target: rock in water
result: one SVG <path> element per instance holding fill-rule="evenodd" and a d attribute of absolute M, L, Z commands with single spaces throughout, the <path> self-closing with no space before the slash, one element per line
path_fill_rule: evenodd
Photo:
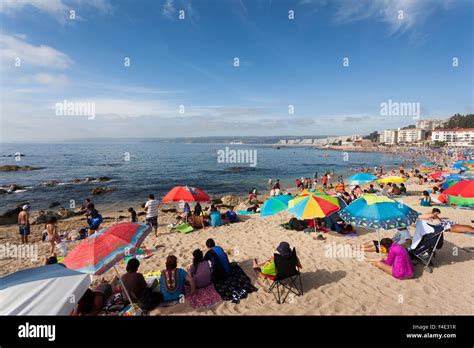
<path fill-rule="evenodd" d="M 5 225 L 14 224 L 18 222 L 18 215 L 22 210 L 22 206 L 18 206 L 18 207 L 9 210 L 2 215 L 0 215 L 0 225 Z"/>
<path fill-rule="evenodd" d="M 113 187 L 96 187 L 91 190 L 91 194 L 93 195 L 97 195 L 114 191 L 116 189 Z"/>
<path fill-rule="evenodd" d="M 57 180 L 49 180 L 49 181 L 44 184 L 44 185 L 48 187 L 52 187 L 56 186 L 61 182 Z"/>
<path fill-rule="evenodd" d="M 97 180 L 97 181 L 102 182 L 110 181 L 111 180 L 110 178 L 105 176 L 100 176 L 102 177 L 98 177 Z"/>
<path fill-rule="evenodd" d="M 227 206 L 237 206 L 240 202 L 240 198 L 236 195 L 226 195 L 221 198 L 222 204 L 226 205 Z"/>
<path fill-rule="evenodd" d="M 49 208 L 53 208 L 61 205 L 60 204 L 59 202 L 54 202 L 50 204 L 49 207 Z"/>
<path fill-rule="evenodd" d="M 0 171 L 19 171 L 32 170 L 43 169 L 41 168 L 33 167 L 29 166 L 25 166 L 9 165 L 3 165 L 1 166 L 0 167 Z"/>

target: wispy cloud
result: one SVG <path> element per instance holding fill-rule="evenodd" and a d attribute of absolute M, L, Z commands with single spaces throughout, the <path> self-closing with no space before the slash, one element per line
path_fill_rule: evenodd
<path fill-rule="evenodd" d="M 65 69 L 69 67 L 73 64 L 73 60 L 67 55 L 49 46 L 43 45 L 36 46 L 29 43 L 17 35 L 15 36 L 4 34 L 0 34 L 0 59 L 2 65 L 13 66 L 16 58 L 20 58 L 22 66 L 45 67 L 55 69 Z"/>

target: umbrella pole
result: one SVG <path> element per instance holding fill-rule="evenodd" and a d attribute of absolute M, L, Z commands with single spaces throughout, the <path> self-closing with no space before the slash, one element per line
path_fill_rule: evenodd
<path fill-rule="evenodd" d="M 132 301 L 128 292 L 115 266 L 115 264 L 113 267 L 118 277 L 120 283 L 126 295 L 128 300 L 129 300 L 130 304 L 133 305 Z"/>
<path fill-rule="evenodd" d="M 314 226 L 314 232 L 316 232 L 316 220 L 317 219 L 313 218 Z"/>
<path fill-rule="evenodd" d="M 379 252 L 380 256 L 382 256 L 382 252 L 380 242 L 381 241 L 380 236 L 380 229 L 377 229 L 377 233 L 378 243 Z"/>

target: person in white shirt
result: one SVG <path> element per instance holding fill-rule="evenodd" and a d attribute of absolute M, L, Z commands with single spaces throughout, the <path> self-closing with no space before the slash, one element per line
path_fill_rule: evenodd
<path fill-rule="evenodd" d="M 146 213 L 146 223 L 152 227 L 153 228 L 155 237 L 157 237 L 158 217 L 158 209 L 159 201 L 155 199 L 153 194 L 148 195 L 148 200 L 145 204 L 144 209 Z"/>

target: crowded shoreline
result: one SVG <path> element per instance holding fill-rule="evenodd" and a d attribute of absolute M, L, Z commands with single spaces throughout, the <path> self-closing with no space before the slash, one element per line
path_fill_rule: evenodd
<path fill-rule="evenodd" d="M 411 166 L 385 170 L 381 166 L 353 168 L 353 174 L 376 175 L 378 180 L 388 177 L 404 177 L 399 184 L 374 182 L 358 185 L 349 184 L 347 177 L 328 172 L 314 174 L 312 178 L 298 178 L 292 187 L 282 187 L 277 179 L 268 179 L 268 191 L 261 193 L 252 188 L 246 197 L 232 195 L 199 204 L 178 202 L 164 204 L 159 197 L 152 197 L 158 217 L 155 222 L 148 220 L 146 207 L 124 202 L 118 207 L 94 206 L 91 200 L 84 202 L 82 214 L 59 220 L 47 220 L 46 234 L 62 236 L 68 251 L 61 250 L 58 243 L 44 242 L 44 224 L 32 224 L 27 245 L 34 245 L 39 255 L 37 260 L 8 258 L 0 260 L 3 275 L 49 262 L 59 262 L 79 244 L 78 232 L 86 227 L 84 214 L 101 215 L 100 229 L 120 223 L 134 221 L 152 226 L 154 230 L 144 241 L 139 259 L 139 271 L 146 275 L 156 275 L 167 263 L 190 271 L 197 250 L 204 254 L 209 247 L 209 240 L 221 247 L 230 264 L 235 264 L 244 275 L 244 286 L 248 292 L 238 301 L 223 300 L 214 292 L 207 295 L 212 304 L 193 310 L 192 300 L 187 299 L 172 306 L 149 308 L 150 315 L 197 314 L 281 314 L 281 310 L 290 315 L 313 314 L 359 315 L 370 314 L 469 314 L 474 303 L 468 292 L 454 298 L 449 294 L 454 288 L 463 286 L 463 274 L 467 274 L 474 264 L 470 244 L 472 237 L 467 230 L 444 232 L 445 247 L 438 252 L 435 261 L 435 271 L 429 274 L 418 265 L 407 279 L 401 280 L 383 274 L 371 265 L 373 230 L 354 225 L 349 229 L 319 225 L 322 221 L 300 220 L 307 223 L 303 230 L 287 229 L 294 215 L 286 211 L 268 217 L 258 216 L 266 200 L 287 195 L 294 197 L 304 195 L 304 191 L 319 190 L 316 195 L 321 193 L 351 201 L 370 194 L 400 202 L 427 217 L 438 207 L 441 215 L 461 226 L 473 226 L 473 208 L 454 206 L 440 200 L 444 191 L 440 180 L 435 180 L 422 168 Z M 255 270 L 265 269 L 264 259 L 283 244 L 288 243 L 287 249 L 295 247 L 302 267 L 301 276 L 304 289 L 304 297 L 292 295 L 290 303 L 280 307 L 265 290 L 266 284 Z M 434 154 L 431 173 L 451 169 L 454 153 Z M 18 226 L 0 226 L 2 243 L 18 243 Z M 101 276 L 94 276 L 94 286 L 99 286 L 105 279 L 114 291 L 121 288 L 113 271 L 109 270 Z M 436 293 L 445 303 L 436 308 L 425 306 Z M 127 274 L 126 268 L 138 268 L 137 264 L 127 267 L 130 260 L 116 264 L 119 274 Z M 183 222 L 194 227 L 192 233 L 179 233 L 176 229 Z M 410 306 L 395 306 L 401 293 Z M 100 228 L 88 222 L 88 235 L 94 234 Z M 214 223 L 210 217 L 213 211 L 219 213 L 219 223 Z M 409 237 L 414 235 L 414 225 L 406 228 Z M 337 251 L 345 250 L 341 257 L 330 256 Z M 385 239 L 394 233 L 387 231 L 382 233 Z M 356 246 L 365 248 L 362 258 Z M 470 171 L 457 170 L 461 175 Z M 52 226 L 58 230 L 50 234 Z M 421 297 L 416 293 L 425 293 L 426 297 Z M 449 278 L 450 286 L 444 285 Z"/>

